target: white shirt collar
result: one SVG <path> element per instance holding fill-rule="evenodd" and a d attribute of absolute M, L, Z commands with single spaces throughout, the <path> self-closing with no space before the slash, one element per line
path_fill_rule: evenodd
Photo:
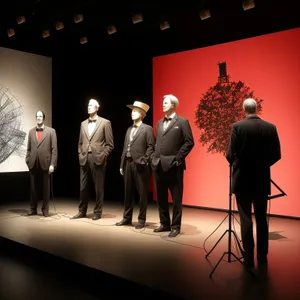
<path fill-rule="evenodd" d="M 138 128 L 142 123 L 142 121 L 141 121 L 138 123 L 133 125 L 136 125 Z"/>
<path fill-rule="evenodd" d="M 167 116 L 167 115 L 164 116 L 167 118 L 171 118 L 173 119 L 176 115 L 175 111 L 174 113 L 173 113 L 168 117 Z"/>

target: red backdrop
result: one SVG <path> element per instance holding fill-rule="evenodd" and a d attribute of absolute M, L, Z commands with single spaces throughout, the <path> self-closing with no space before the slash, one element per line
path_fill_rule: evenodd
<path fill-rule="evenodd" d="M 202 97 L 210 87 L 216 85 L 219 74 L 218 62 L 227 62 L 227 71 L 231 81 L 242 81 L 253 90 L 256 96 L 263 99 L 263 110 L 260 117 L 275 124 L 277 127 L 281 143 L 282 158 L 271 170 L 272 178 L 288 195 L 271 200 L 271 214 L 300 217 L 300 197 L 298 187 L 300 175 L 300 135 L 298 131 L 298 119 L 300 115 L 300 28 L 285 31 L 209 47 L 157 57 L 153 59 L 153 103 L 154 129 L 158 120 L 163 117 L 162 106 L 163 95 L 171 93 L 177 96 L 180 102 L 177 113 L 189 119 L 195 140 L 195 146 L 187 159 L 187 169 L 184 176 L 184 191 L 183 204 L 190 205 L 224 209 L 228 209 L 229 177 L 228 163 L 222 154 L 207 153 L 207 146 L 202 146 L 199 141 L 201 131 L 195 124 L 195 113 Z M 278 194 L 277 190 L 273 188 L 272 194 Z"/>

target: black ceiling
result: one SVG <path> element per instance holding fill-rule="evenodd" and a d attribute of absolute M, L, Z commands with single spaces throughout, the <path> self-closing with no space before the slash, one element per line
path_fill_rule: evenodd
<path fill-rule="evenodd" d="M 242 0 L 203 0 L 193 1 L 185 0 L 135 1 L 65 0 L 7 0 L 1 5 L 0 32 L 1 45 L 22 50 L 32 51 L 36 49 L 41 52 L 48 50 L 49 55 L 53 49 L 69 49 L 69 47 L 93 47 L 105 49 L 120 48 L 141 48 L 145 51 L 150 51 L 153 55 L 169 51 L 173 52 L 205 46 L 291 28 L 298 27 L 300 23 L 297 11 L 297 1 L 291 0 L 278 1 L 274 0 L 255 0 L 256 7 L 248 11 L 243 11 Z M 208 8 L 211 12 L 211 18 L 206 20 L 200 20 L 199 11 L 204 8 Z M 144 22 L 134 25 L 131 18 L 134 13 L 142 13 Z M 169 21 L 170 29 L 161 32 L 159 25 L 161 21 Z M 107 25 L 116 25 L 117 33 L 110 36 L 107 32 Z M 82 14 L 84 19 L 81 23 L 75 24 L 73 18 L 75 14 Z M 58 31 L 54 28 L 56 20 L 64 22 L 64 28 Z M 41 34 L 43 29 L 50 29 L 50 37 L 43 39 Z M 87 36 L 89 44 L 80 45 L 79 41 L 81 36 Z M 26 22 L 18 26 L 16 19 L 19 16 L 25 16 Z M 10 38 L 6 34 L 9 28 L 14 28 L 16 35 Z"/>

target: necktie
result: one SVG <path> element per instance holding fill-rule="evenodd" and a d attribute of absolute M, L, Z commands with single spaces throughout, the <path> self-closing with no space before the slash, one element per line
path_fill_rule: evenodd
<path fill-rule="evenodd" d="M 137 130 L 137 125 L 133 125 L 133 127 L 130 134 L 130 140 L 132 140 Z"/>
<path fill-rule="evenodd" d="M 37 139 L 39 143 L 40 142 L 43 132 L 43 128 L 36 128 Z"/>

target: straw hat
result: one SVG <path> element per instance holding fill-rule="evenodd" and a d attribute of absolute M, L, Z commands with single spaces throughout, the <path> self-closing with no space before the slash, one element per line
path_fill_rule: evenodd
<path fill-rule="evenodd" d="M 131 109 L 138 108 L 142 110 L 146 113 L 147 113 L 148 109 L 149 111 L 150 106 L 142 102 L 138 101 L 133 101 L 135 102 L 131 105 L 127 105 L 127 107 L 129 107 Z"/>

